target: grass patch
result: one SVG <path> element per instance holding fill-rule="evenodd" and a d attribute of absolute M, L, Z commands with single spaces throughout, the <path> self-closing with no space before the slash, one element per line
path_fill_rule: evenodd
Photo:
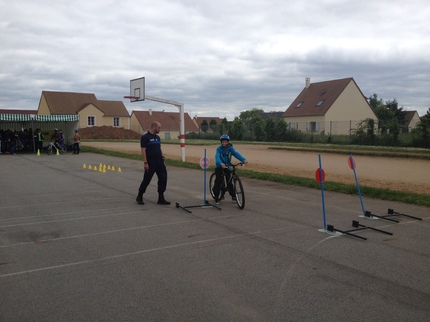
<path fill-rule="evenodd" d="M 430 196 L 402 192 L 386 189 L 369 187 L 365 186 L 360 186 L 360 188 L 362 195 L 372 198 L 391 201 L 395 201 L 404 203 L 430 207 Z M 260 172 L 249 170 L 240 169 L 238 173 L 240 176 L 255 179 L 305 187 L 315 189 L 320 189 L 320 186 L 314 179 Z M 141 160 L 141 155 L 128 153 L 104 150 L 86 146 L 81 148 L 83 152 L 89 152 L 135 160 Z M 324 190 L 348 194 L 358 194 L 356 186 L 328 181 L 324 182 Z M 165 161 L 166 165 L 192 169 L 201 169 L 199 164 L 184 162 L 178 160 L 166 159 Z M 214 171 L 214 167 L 210 166 L 207 171 Z"/>
<path fill-rule="evenodd" d="M 376 150 L 368 150 L 364 151 L 358 150 L 349 150 L 344 148 L 346 147 L 340 148 L 312 148 L 298 147 L 270 147 L 267 149 L 280 150 L 300 151 L 309 152 L 328 153 L 335 154 L 339 154 L 350 155 L 350 154 L 366 156 L 386 157 L 395 158 L 406 158 L 421 159 L 430 160 L 430 155 L 426 152 L 421 153 L 407 152 L 386 151 Z"/>

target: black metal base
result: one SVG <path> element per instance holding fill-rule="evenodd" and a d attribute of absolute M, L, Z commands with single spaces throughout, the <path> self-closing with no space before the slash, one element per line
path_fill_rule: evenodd
<path fill-rule="evenodd" d="M 375 217 L 376 218 L 382 219 L 393 222 L 398 223 L 400 222 L 397 220 L 391 219 L 386 216 L 381 216 L 373 214 L 369 211 L 365 211 L 365 217 L 371 218 Z"/>
<path fill-rule="evenodd" d="M 386 217 L 389 215 L 394 216 L 402 216 L 407 217 L 412 219 L 421 220 L 423 219 L 418 217 L 417 217 L 406 214 L 401 213 L 397 212 L 396 212 L 392 209 L 388 209 L 387 211 L 388 215 Z"/>
<path fill-rule="evenodd" d="M 356 228 L 355 229 L 347 230 L 343 231 L 338 229 L 335 229 L 333 225 L 327 225 L 327 230 L 331 232 L 336 232 L 336 231 L 350 236 L 365 240 L 367 240 L 367 238 L 351 233 L 353 232 L 367 229 L 371 230 L 390 235 L 393 235 L 393 233 L 379 229 L 367 226 L 360 224 L 358 221 L 354 220 L 352 222 L 352 226 Z"/>
<path fill-rule="evenodd" d="M 344 231 L 337 229 L 335 229 L 333 225 L 327 225 L 327 230 L 331 232 L 339 232 L 343 234 L 364 240 L 367 240 L 367 238 L 357 235 L 353 234 L 348 231 Z"/>
<path fill-rule="evenodd" d="M 390 235 L 393 235 L 393 233 L 389 232 L 379 229 L 367 226 L 361 224 L 357 221 L 353 220 L 351 225 L 357 229 L 350 230 L 347 232 L 353 231 L 357 231 L 367 229 L 379 232 Z"/>
<path fill-rule="evenodd" d="M 182 206 L 178 203 L 176 203 L 176 208 L 179 208 L 184 210 L 189 213 L 193 213 L 187 208 L 215 208 L 219 210 L 222 210 L 218 206 L 210 204 L 207 200 L 204 204 L 191 206 Z"/>
<path fill-rule="evenodd" d="M 392 219 L 389 217 L 401 216 L 409 218 L 418 220 L 422 220 L 422 218 L 417 217 L 401 213 L 397 212 L 396 212 L 392 209 L 388 209 L 387 214 L 387 215 L 380 216 L 373 214 L 370 211 L 366 211 L 365 213 L 365 217 L 369 217 L 370 218 L 374 217 L 386 220 L 393 222 L 399 223 L 399 221 L 398 220 Z"/>

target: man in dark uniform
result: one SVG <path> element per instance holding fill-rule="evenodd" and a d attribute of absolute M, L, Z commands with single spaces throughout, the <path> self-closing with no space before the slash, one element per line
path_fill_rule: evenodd
<path fill-rule="evenodd" d="M 140 185 L 136 202 L 141 205 L 143 205 L 143 195 L 151 181 L 152 178 L 155 172 L 158 178 L 158 192 L 159 196 L 158 200 L 158 204 L 168 205 L 171 203 L 165 200 L 164 195 L 167 184 L 167 172 L 164 160 L 164 156 L 162 155 L 160 138 L 157 134 L 161 131 L 161 124 L 158 122 L 153 122 L 149 131 L 141 137 L 141 143 L 140 141 L 142 158 L 144 162 L 144 168 L 145 170 L 143 180 Z"/>

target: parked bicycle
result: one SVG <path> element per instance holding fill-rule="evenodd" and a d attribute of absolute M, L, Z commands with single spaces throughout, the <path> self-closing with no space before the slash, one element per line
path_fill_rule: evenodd
<path fill-rule="evenodd" d="M 57 142 L 53 143 L 52 140 L 49 145 L 47 147 L 47 154 L 50 155 L 54 152 L 57 153 L 58 150 L 59 154 L 65 154 L 67 151 L 67 149 L 65 145 L 61 145 L 61 144 Z"/>
<path fill-rule="evenodd" d="M 224 199 L 225 193 L 228 192 L 228 185 L 231 184 L 233 185 L 235 200 L 239 208 L 243 209 L 245 205 L 245 195 L 242 183 L 239 177 L 236 173 L 236 166 L 241 166 L 245 163 L 241 162 L 239 163 L 231 165 L 230 169 L 225 169 L 223 173 L 223 183 L 221 187 L 220 195 L 219 200 Z M 216 200 L 216 197 L 213 190 L 215 184 L 216 176 L 215 172 L 211 174 L 209 181 L 209 189 L 212 197 Z M 225 171 L 230 171 L 230 177 L 227 182 L 227 176 L 225 175 Z"/>

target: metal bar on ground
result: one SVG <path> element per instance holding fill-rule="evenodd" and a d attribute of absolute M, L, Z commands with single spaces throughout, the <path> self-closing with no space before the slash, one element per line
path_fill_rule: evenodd
<path fill-rule="evenodd" d="M 336 232 L 336 231 L 341 233 L 344 234 L 357 238 L 364 240 L 367 240 L 367 238 L 357 235 L 351 233 L 347 231 L 343 231 L 338 229 L 335 229 L 333 225 L 327 225 L 327 230 L 331 232 Z"/>

